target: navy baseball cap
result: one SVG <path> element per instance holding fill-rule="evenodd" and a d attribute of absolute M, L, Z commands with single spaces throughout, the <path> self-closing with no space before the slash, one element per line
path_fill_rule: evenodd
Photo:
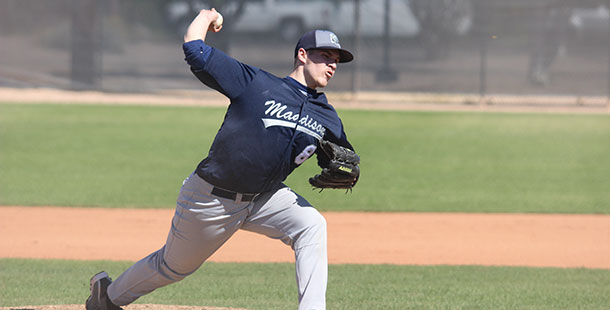
<path fill-rule="evenodd" d="M 353 57 L 352 53 L 345 49 L 341 48 L 338 37 L 334 33 L 330 31 L 324 30 L 314 30 L 306 33 L 302 35 L 297 44 L 295 48 L 294 57 L 296 57 L 299 49 L 302 48 L 306 50 L 313 49 L 329 49 L 336 50 L 340 53 L 339 63 L 346 63 L 352 61 L 354 57 Z"/>

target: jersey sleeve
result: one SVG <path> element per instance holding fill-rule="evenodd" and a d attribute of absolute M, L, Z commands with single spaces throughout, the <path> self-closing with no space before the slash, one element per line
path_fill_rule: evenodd
<path fill-rule="evenodd" d="M 240 62 L 221 51 L 205 44 L 202 40 L 195 40 L 182 44 L 186 62 L 190 65 L 192 73 L 204 84 L 209 87 L 216 90 L 230 98 L 234 98 L 239 96 L 243 92 L 259 70 L 256 68 Z"/>

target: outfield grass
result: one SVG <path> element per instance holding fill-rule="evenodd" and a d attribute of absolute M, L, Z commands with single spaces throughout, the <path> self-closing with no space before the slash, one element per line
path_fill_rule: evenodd
<path fill-rule="evenodd" d="M 395 309 L 399 310 L 412 309 L 479 309 L 483 310 L 550 309 L 606 309 L 610 303 L 610 270 L 500 267 L 460 266 L 418 266 L 330 265 L 327 297 L 328 309 Z M 294 279 L 294 268 L 292 264 L 244 264 L 206 263 L 201 269 L 181 282 L 159 289 L 137 301 L 143 303 L 244 307 L 251 309 L 270 310 L 296 309 L 297 305 L 296 286 Z M 88 295 L 88 278 L 102 268 L 114 277 L 130 266 L 130 262 L 37 260 L 0 259 L 0 306 L 83 303 Z"/>
<path fill-rule="evenodd" d="M 307 161 L 286 182 L 319 209 L 325 211 L 419 211 L 464 212 L 610 213 L 610 115 L 575 115 L 484 113 L 361 111 L 345 110 L 340 112 L 350 138 L 362 158 L 362 176 L 352 195 L 346 195 L 341 191 L 312 192 L 306 179 L 319 170 L 314 160 Z M 84 105 L 42 105 L 0 104 L 0 205 L 47 205 L 172 208 L 182 181 L 205 155 L 223 118 L 224 108 Z"/>

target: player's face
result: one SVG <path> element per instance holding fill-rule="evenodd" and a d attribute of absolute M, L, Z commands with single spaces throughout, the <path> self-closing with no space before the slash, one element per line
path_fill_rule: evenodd
<path fill-rule="evenodd" d="M 320 88 L 327 86 L 329 80 L 334 76 L 340 57 L 339 52 L 335 50 L 323 49 L 312 49 L 307 51 L 307 59 L 304 70 L 308 86 L 313 89 Z"/>

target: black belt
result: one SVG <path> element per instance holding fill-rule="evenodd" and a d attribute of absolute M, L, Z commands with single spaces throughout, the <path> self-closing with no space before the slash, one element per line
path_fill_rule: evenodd
<path fill-rule="evenodd" d="M 224 198 L 233 200 L 235 201 L 239 193 L 231 191 L 222 189 L 214 186 L 210 194 Z M 243 195 L 242 193 L 241 201 L 251 201 L 255 199 L 259 194 L 252 194 L 244 193 Z"/>

